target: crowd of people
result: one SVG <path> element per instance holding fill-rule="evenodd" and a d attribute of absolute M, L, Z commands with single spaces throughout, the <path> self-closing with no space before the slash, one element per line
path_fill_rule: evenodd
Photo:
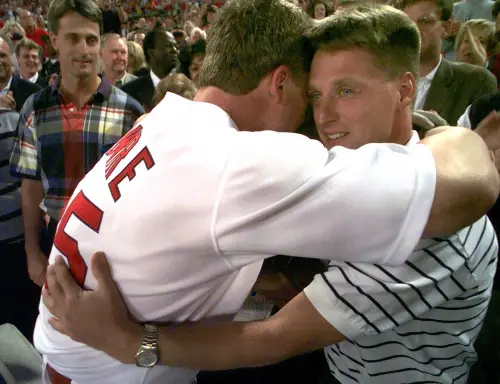
<path fill-rule="evenodd" d="M 496 276 L 500 211 L 495 203 L 500 192 L 500 107 L 500 0 L 401 0 L 377 2 L 365 0 L 130 0 L 9 0 L 0 6 L 0 324 L 12 323 L 43 357 L 44 384 L 151 383 L 191 384 L 232 383 L 499 383 L 500 277 Z M 234 315 L 255 301 L 256 294 L 274 308 L 256 321 L 234 322 Z"/>

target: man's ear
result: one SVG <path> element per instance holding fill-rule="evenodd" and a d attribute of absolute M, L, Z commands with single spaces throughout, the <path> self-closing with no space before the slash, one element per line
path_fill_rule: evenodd
<path fill-rule="evenodd" d="M 52 45 L 57 52 L 57 44 L 56 46 L 57 35 L 52 32 L 49 32 L 49 35 L 50 41 L 52 44 Z"/>
<path fill-rule="evenodd" d="M 410 72 L 406 72 L 400 76 L 399 91 L 398 109 L 403 109 L 412 104 L 414 99 L 416 95 L 417 88 L 417 84 L 415 76 Z"/>
<path fill-rule="evenodd" d="M 282 102 L 284 95 L 284 91 L 287 84 L 292 79 L 292 75 L 290 69 L 283 65 L 281 65 L 273 71 L 270 78 L 269 91 L 274 101 L 278 104 Z"/>

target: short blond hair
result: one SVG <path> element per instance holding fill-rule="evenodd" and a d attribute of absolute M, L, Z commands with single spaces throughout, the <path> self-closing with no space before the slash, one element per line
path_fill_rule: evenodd
<path fill-rule="evenodd" d="M 157 86 L 156 86 L 152 102 L 154 107 L 155 106 L 160 103 L 165 96 L 167 92 L 174 93 L 187 99 L 192 100 L 197 92 L 197 88 L 193 82 L 183 74 L 174 74 L 163 78 Z"/>
<path fill-rule="evenodd" d="M 14 49 L 16 57 L 19 57 L 21 49 L 22 48 L 24 48 L 28 50 L 36 50 L 38 51 L 39 59 L 42 60 L 43 56 L 43 49 L 36 43 L 32 40 L 27 38 L 24 38 L 17 42 Z"/>
<path fill-rule="evenodd" d="M 24 29 L 21 25 L 21 24 L 13 20 L 9 20 L 7 21 L 6 21 L 3 27 L 0 31 L 1 32 L 5 34 L 8 34 L 11 28 L 16 29 L 18 34 L 20 34 L 24 38 L 26 34 Z"/>
<path fill-rule="evenodd" d="M 486 50 L 486 51 L 490 51 L 495 48 L 496 44 L 495 38 L 495 32 L 496 28 L 494 22 L 484 19 L 472 19 L 462 24 L 457 34 L 455 41 L 455 50 L 458 50 L 464 39 L 466 35 L 466 28 L 469 27 L 473 36 L 479 40 Z"/>
<path fill-rule="evenodd" d="M 128 55 L 128 66 L 132 68 L 132 73 L 136 72 L 142 68 L 147 67 L 144 52 L 142 47 L 137 42 L 131 41 L 127 41 Z"/>
<path fill-rule="evenodd" d="M 373 56 L 375 65 L 385 72 L 388 78 L 393 79 L 407 72 L 411 72 L 417 79 L 419 74 L 420 48 L 420 35 L 416 25 L 409 18 L 406 14 L 390 6 L 374 4 L 363 4 L 340 11 L 331 16 L 320 21 L 306 32 L 310 49 L 310 55 L 319 50 L 329 52 L 356 49 L 364 50 Z"/>

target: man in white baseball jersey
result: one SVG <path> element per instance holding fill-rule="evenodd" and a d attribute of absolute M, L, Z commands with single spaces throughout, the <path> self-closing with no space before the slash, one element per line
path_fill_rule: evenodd
<path fill-rule="evenodd" d="M 283 0 L 236 0 L 227 4 L 212 27 L 197 101 L 190 101 L 170 94 L 86 176 L 75 193 L 60 222 L 50 262 L 62 253 L 80 286 L 94 290 L 101 276 L 86 272 L 93 252 L 103 250 L 107 255 L 132 316 L 147 324 L 134 353 L 137 366 L 124 364 L 110 357 L 114 351 L 99 352 L 100 343 L 90 343 L 96 350 L 55 331 L 47 321 L 52 315 L 43 303 L 35 335 L 35 345 L 43 354 L 54 379 L 63 375 L 77 383 L 189 383 L 197 372 L 158 365 L 163 352 L 162 339 L 157 349 L 157 329 L 151 322 L 181 322 L 230 317 L 238 310 L 255 281 L 263 259 L 275 254 L 397 265 L 405 261 L 422 235 L 437 236 L 452 232 L 475 220 L 493 203 L 498 193 L 498 175 L 482 139 L 470 130 L 454 129 L 433 135 L 414 147 L 372 144 L 355 151 L 339 147 L 327 150 L 319 143 L 299 135 L 271 132 L 242 132 L 237 127 L 255 131 L 266 129 L 281 131 L 296 129 L 303 117 L 306 98 L 303 89 L 305 82 L 301 36 L 310 21 L 298 8 Z M 311 315 L 310 327 L 326 332 L 326 343 L 338 340 L 339 335 L 311 304 L 305 294 L 298 297 L 307 307 L 298 317 Z M 122 321 L 131 336 L 114 340 L 114 331 L 100 338 L 101 343 L 125 350 L 121 360 L 133 362 L 126 354 L 136 337 L 135 326 Z M 55 280 L 53 273 L 48 275 L 48 285 L 54 294 L 65 292 L 68 284 Z M 401 95 L 400 105 L 411 103 L 411 94 Z M 69 301 L 82 292 L 74 285 Z M 239 35 L 238 27 L 257 31 Z M 318 340 L 310 340 L 309 346 L 319 347 Z M 228 38 L 227 33 L 235 33 L 240 39 Z M 444 155 L 453 162 L 442 161 Z"/>

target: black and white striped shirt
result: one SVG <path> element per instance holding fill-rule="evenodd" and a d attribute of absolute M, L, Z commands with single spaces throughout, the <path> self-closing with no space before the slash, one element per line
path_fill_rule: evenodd
<path fill-rule="evenodd" d="M 21 209 L 21 179 L 10 176 L 9 166 L 9 162 L 12 151 L 15 133 L 19 115 L 17 112 L 9 109 L 0 109 L 0 242 L 6 243 L 20 240 L 24 237 L 24 233 Z"/>
<path fill-rule="evenodd" d="M 338 330 L 346 337 L 346 341 L 325 348 L 325 354 L 332 373 L 340 383 L 398 384 L 403 383 L 466 383 L 469 369 L 477 357 L 473 345 L 481 328 L 488 306 L 497 263 L 498 245 L 494 229 L 485 215 L 474 224 L 447 238 L 421 240 L 405 264 L 397 267 L 384 267 L 370 264 L 331 262 L 328 272 L 316 276 L 314 280 L 305 290 L 306 295 L 318 311 Z"/>

